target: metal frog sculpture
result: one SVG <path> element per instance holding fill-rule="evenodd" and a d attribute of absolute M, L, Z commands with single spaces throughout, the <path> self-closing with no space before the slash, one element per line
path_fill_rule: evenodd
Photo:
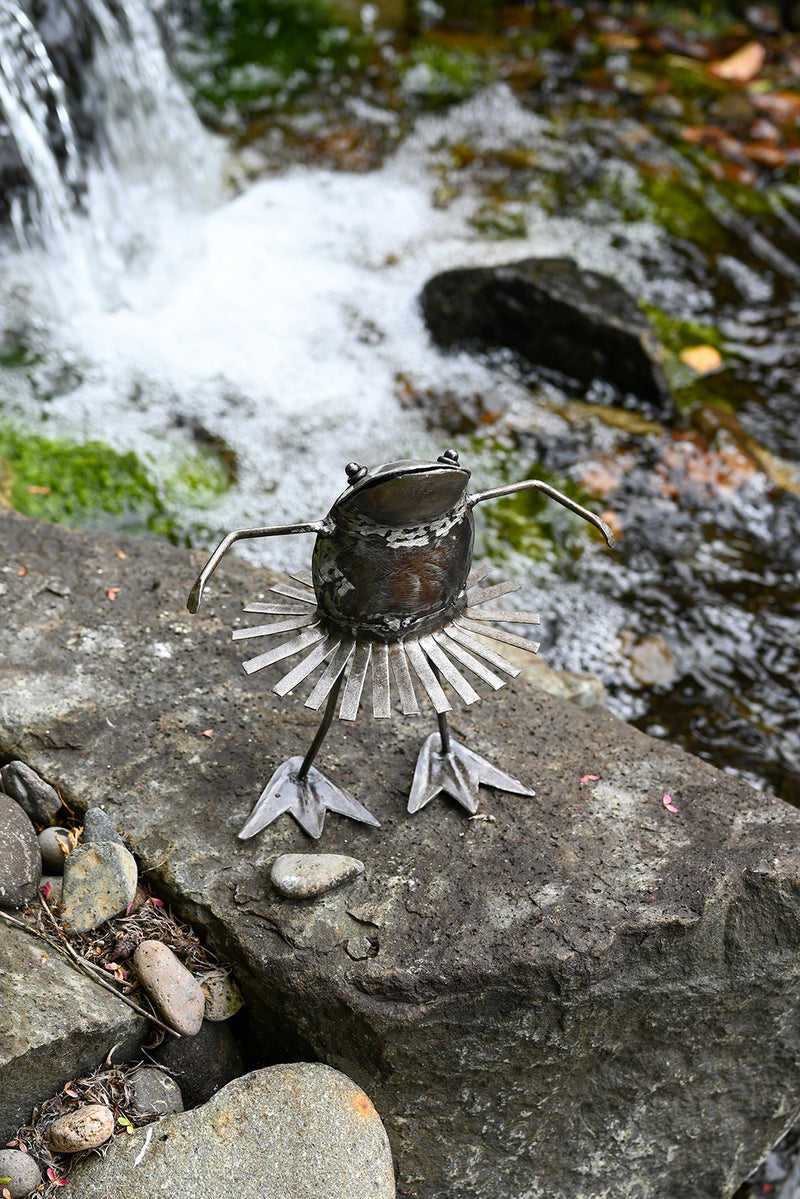
<path fill-rule="evenodd" d="M 305 704 L 316 711 L 325 706 L 322 722 L 305 757 L 293 757 L 276 768 L 238 837 L 250 838 L 283 813 L 289 811 L 312 838 L 321 836 L 326 809 L 378 827 L 378 820 L 352 796 L 312 765 L 332 722 L 340 694 L 339 719 L 355 720 L 369 675 L 373 716 L 392 716 L 392 683 L 404 715 L 419 714 L 415 678 L 436 713 L 439 728 L 424 742 L 415 769 L 408 805 L 409 813 L 418 811 L 442 791 L 473 813 L 478 809 L 480 784 L 531 797 L 534 792 L 451 737 L 445 715 L 452 707 L 442 684 L 446 682 L 466 705 L 481 699 L 463 669 L 495 690 L 520 670 L 480 639 L 486 637 L 536 654 L 538 643 L 497 628 L 498 623 L 539 623 L 537 614 L 484 606 L 519 587 L 515 582 L 480 587 L 489 567 L 473 569 L 474 509 L 479 502 L 534 488 L 592 523 L 613 546 L 612 533 L 601 519 L 542 481 L 528 480 L 467 495 L 470 472 L 460 465 L 457 452 L 447 449 L 435 462 L 401 460 L 371 469 L 352 462 L 345 467 L 349 484 L 323 520 L 303 524 L 235 530 L 219 543 L 194 584 L 186 606 L 196 613 L 206 583 L 231 545 L 240 539 L 315 532 L 312 569 L 274 586 L 275 601 L 247 605 L 244 611 L 273 617 L 270 623 L 233 631 L 234 640 L 269 638 L 270 648 L 242 663 L 248 674 L 299 654 L 305 655 L 272 689 L 283 697 L 322 667 Z"/>

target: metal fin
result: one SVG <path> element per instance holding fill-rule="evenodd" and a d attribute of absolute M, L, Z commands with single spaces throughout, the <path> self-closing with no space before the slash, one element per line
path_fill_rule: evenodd
<path fill-rule="evenodd" d="M 270 590 L 275 593 L 289 598 L 298 600 L 310 605 L 316 605 L 316 597 L 313 592 L 299 587 L 295 587 L 287 583 L 279 582 L 271 586 Z"/>
<path fill-rule="evenodd" d="M 480 701 L 480 695 L 460 672 L 441 647 L 430 635 L 419 637 L 419 643 L 432 665 L 437 669 L 463 701 L 467 705 Z"/>
<path fill-rule="evenodd" d="M 296 572 L 291 572 L 291 577 L 297 581 L 313 590 L 313 577 L 311 571 L 307 569 L 303 569 Z"/>
<path fill-rule="evenodd" d="M 517 647 L 533 654 L 537 653 L 540 643 L 505 631 L 501 629 L 479 623 L 462 617 L 459 622 L 459 627 L 471 632 Z"/>
<path fill-rule="evenodd" d="M 305 706 L 317 711 L 326 700 L 332 688 L 346 666 L 354 650 L 354 643 L 352 639 L 348 638 L 342 641 L 328 665 L 305 702 Z"/>
<path fill-rule="evenodd" d="M 242 663 L 243 668 L 248 675 L 274 663 L 301 651 L 324 639 L 327 635 L 318 628 L 313 628 L 304 631 L 284 644 Z"/>
<path fill-rule="evenodd" d="M 370 642 L 357 642 L 344 689 L 338 715 L 340 719 L 351 721 L 356 719 L 370 662 L 372 646 Z"/>
<path fill-rule="evenodd" d="M 453 638 L 447 639 L 448 630 L 446 626 L 444 630 L 436 630 L 432 635 L 448 654 L 455 658 L 495 690 L 505 686 L 505 681 L 491 671 L 487 665 L 480 661 Z"/>
<path fill-rule="evenodd" d="M 316 622 L 316 613 L 308 613 L 269 624 L 234 630 L 231 638 L 235 641 L 256 637 L 271 635 L 306 627 Z"/>
<path fill-rule="evenodd" d="M 314 647 L 310 653 L 272 688 L 273 692 L 281 696 L 285 695 L 307 678 L 317 666 L 339 647 L 340 641 L 333 636 L 328 636 L 325 640 Z"/>
<path fill-rule="evenodd" d="M 420 711 L 413 685 L 403 644 L 398 642 L 389 646 L 389 656 L 402 710 L 404 715 L 418 715 Z"/>
<path fill-rule="evenodd" d="M 372 694 L 373 714 L 374 718 L 388 718 L 392 715 L 390 684 L 388 644 L 375 642 L 373 646 L 371 663 L 372 667 Z"/>
<path fill-rule="evenodd" d="M 468 576 L 466 585 L 469 590 L 487 576 L 492 570 L 491 564 L 485 563 L 473 567 Z"/>
<path fill-rule="evenodd" d="M 439 714 L 452 710 L 452 706 L 448 700 L 428 661 L 417 639 L 409 638 L 403 642 L 406 654 L 422 684 L 435 710 Z"/>
<path fill-rule="evenodd" d="M 520 589 L 521 584 L 512 580 L 507 580 L 484 589 L 478 589 L 468 596 L 468 602 L 469 606 L 474 606 Z"/>
<path fill-rule="evenodd" d="M 251 602 L 243 607 L 243 612 L 250 613 L 281 615 L 302 614 L 307 612 L 307 605 L 303 603 L 282 602 L 277 600 L 270 602 Z"/>
<path fill-rule="evenodd" d="M 491 622 L 522 623 L 536 625 L 540 624 L 540 614 L 528 611 L 473 608 L 469 605 L 464 612 L 464 616 L 475 620 Z"/>
<path fill-rule="evenodd" d="M 451 638 L 496 668 L 513 677 L 518 676 L 521 672 L 520 668 L 515 666 L 500 654 L 488 647 L 455 624 L 451 623 L 445 627 L 446 634 Z"/>

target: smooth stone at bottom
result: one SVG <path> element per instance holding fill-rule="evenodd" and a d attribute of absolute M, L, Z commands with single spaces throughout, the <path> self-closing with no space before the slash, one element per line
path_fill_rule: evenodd
<path fill-rule="evenodd" d="M 42 1178 L 39 1168 L 35 1160 L 29 1153 L 16 1149 L 7 1148 L 0 1150 L 0 1179 L 8 1179 L 1 1186 L 8 1191 L 12 1199 L 20 1199 L 28 1194 L 41 1184 Z"/>
<path fill-rule="evenodd" d="M 395 1199 L 392 1156 L 384 1127 L 368 1096 L 344 1074 L 320 1063 L 281 1064 L 251 1073 L 231 1082 L 202 1107 L 173 1116 L 114 1141 L 103 1158 L 86 1158 L 70 1175 L 70 1187 L 83 1199 L 195 1199 L 203 1193 L 218 1199 Z"/>

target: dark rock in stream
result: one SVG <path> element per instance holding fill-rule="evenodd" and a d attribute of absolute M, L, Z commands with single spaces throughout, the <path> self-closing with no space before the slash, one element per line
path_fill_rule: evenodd
<path fill-rule="evenodd" d="M 621 392 L 621 404 L 665 420 L 675 415 L 674 400 L 663 369 L 661 347 L 655 331 L 633 298 L 616 280 L 582 268 L 569 258 L 530 258 L 497 266 L 453 269 L 435 276 L 424 286 L 420 299 L 423 316 L 434 341 L 442 347 L 484 350 L 509 348 L 533 365 L 548 368 L 586 385 L 599 378 L 610 382 Z"/>
<path fill-rule="evenodd" d="M 284 664 L 245 679 L 229 632 L 244 603 L 265 591 L 273 577 L 237 559 L 225 560 L 200 616 L 189 618 L 184 599 L 204 557 L 158 542 L 68 531 L 2 511 L 0 527 L 7 567 L 0 745 L 55 781 L 71 807 L 100 803 L 128 836 L 144 873 L 234 971 L 247 1003 L 235 1018 L 249 1069 L 288 1059 L 325 1061 L 363 1086 L 384 1121 L 395 1158 L 400 1193 L 426 1199 L 486 1199 L 542 1193 L 553 1199 L 680 1199 L 690 1179 L 693 1199 L 728 1199 L 800 1111 L 800 811 L 622 723 L 602 707 L 580 708 L 519 681 L 452 719 L 455 735 L 536 789 L 535 799 L 486 790 L 474 820 L 441 797 L 412 818 L 405 810 L 416 754 L 433 721 L 423 717 L 357 721 L 332 733 L 319 765 L 363 800 L 382 822 L 378 830 L 329 814 L 320 849 L 359 858 L 366 870 L 345 887 L 299 904 L 277 895 L 268 878 L 275 857 L 312 848 L 288 815 L 247 843 L 235 836 L 274 765 L 307 748 L 319 718 L 269 693 Z M 65 600 L 40 587 L 56 568 L 71 590 Z M 140 1152 L 146 1129 L 114 1144 L 114 1156 Z M 105 593 L 111 567 L 119 590 L 112 604 Z M 371 952 L 346 952 L 367 938 Z"/>

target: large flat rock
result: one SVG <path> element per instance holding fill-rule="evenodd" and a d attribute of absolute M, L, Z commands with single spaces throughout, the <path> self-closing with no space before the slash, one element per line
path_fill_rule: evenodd
<path fill-rule="evenodd" d="M 1 512 L 6 618 L 0 677 L 0 748 L 29 763 L 81 809 L 100 802 L 136 848 L 143 870 L 235 965 L 246 999 L 256 1066 L 290 1058 L 322 1060 L 346 1073 L 367 1091 L 388 1128 L 401 1194 L 429 1199 L 547 1195 L 549 1199 L 682 1199 L 689 1184 L 695 1199 L 728 1197 L 800 1109 L 800 813 L 676 749 L 650 739 L 599 708 L 581 709 L 519 681 L 452 720 L 455 735 L 537 789 L 535 800 L 487 791 L 478 820 L 442 798 L 412 818 L 404 811 L 417 751 L 432 722 L 425 717 L 334 726 L 318 764 L 376 813 L 379 831 L 329 814 L 321 843 L 311 843 L 288 816 L 245 844 L 235 837 L 273 766 L 308 746 L 318 719 L 294 696 L 281 701 L 267 689 L 282 668 L 245 679 L 228 633 L 244 602 L 265 591 L 270 576 L 232 558 L 220 568 L 206 606 L 192 619 L 182 605 L 202 557 L 159 543 L 69 532 Z M 269 884 L 269 866 L 280 853 L 312 851 L 342 852 L 365 862 L 365 872 L 352 885 L 300 904 L 280 897 Z"/>
<path fill-rule="evenodd" d="M 151 1026 L 125 1003 L 87 978 L 43 941 L 0 920 L 0 1144 L 4 1145 L 22 1124 L 29 1123 L 33 1107 L 57 1093 L 68 1080 L 94 1072 L 113 1049 L 115 1063 L 136 1056 Z"/>

